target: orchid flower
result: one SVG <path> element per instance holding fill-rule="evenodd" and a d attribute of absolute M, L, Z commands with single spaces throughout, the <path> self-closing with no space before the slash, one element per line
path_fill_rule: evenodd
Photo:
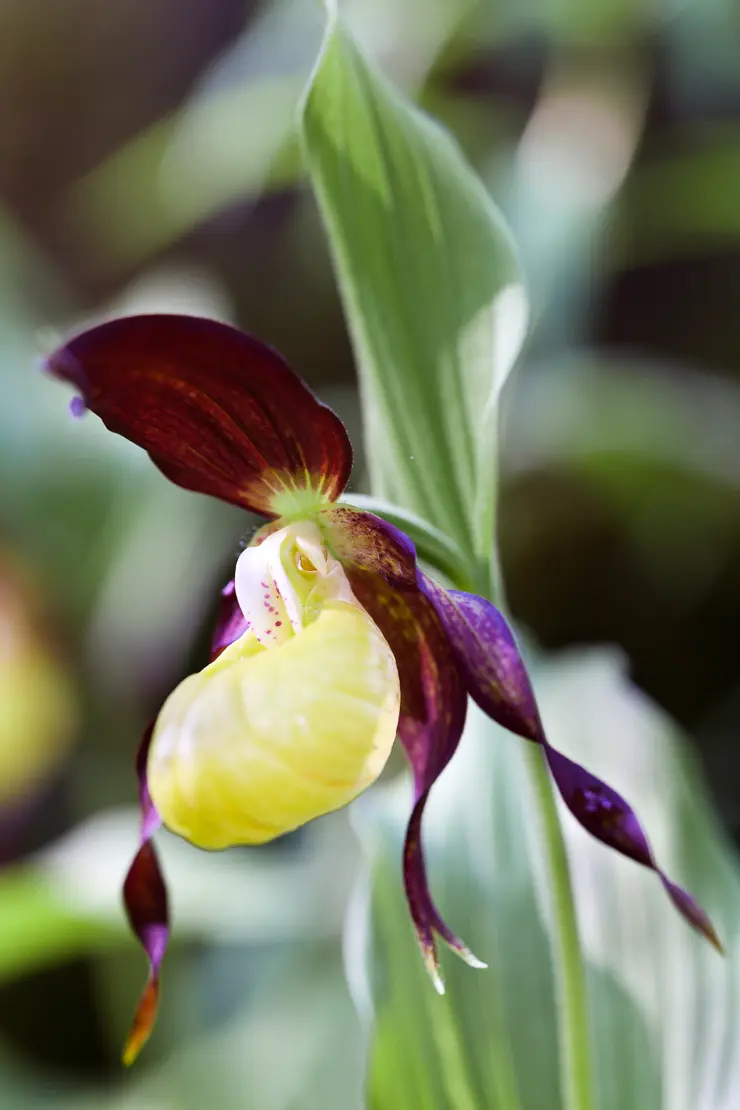
<path fill-rule="evenodd" d="M 145 449 L 163 474 L 182 487 L 235 504 L 268 519 L 236 561 L 233 579 L 224 590 L 209 664 L 175 688 L 142 741 L 137 761 L 142 819 L 140 845 L 124 883 L 124 900 L 131 924 L 149 958 L 149 975 L 123 1055 L 131 1063 L 149 1036 L 156 1013 L 160 967 L 169 935 L 166 891 L 151 838 L 160 824 L 203 849 L 263 843 L 345 805 L 377 779 L 398 735 L 413 772 L 413 802 L 403 850 L 403 878 L 411 918 L 430 977 L 442 993 L 435 941 L 438 936 L 472 967 L 485 967 L 445 924 L 428 890 L 421 825 L 430 790 L 453 756 L 463 731 L 469 694 L 492 720 L 542 749 L 559 795 L 578 823 L 602 843 L 654 871 L 680 914 L 719 949 L 719 940 L 704 910 L 658 867 L 635 812 L 617 792 L 548 744 L 522 657 L 504 616 L 487 599 L 441 585 L 419 568 L 413 542 L 397 528 L 372 513 L 337 502 L 349 479 L 353 453 L 340 419 L 316 398 L 275 351 L 251 336 L 212 320 L 172 315 L 150 315 L 115 320 L 78 335 L 47 358 L 47 369 L 79 390 L 71 409 L 95 412 L 109 429 Z"/>

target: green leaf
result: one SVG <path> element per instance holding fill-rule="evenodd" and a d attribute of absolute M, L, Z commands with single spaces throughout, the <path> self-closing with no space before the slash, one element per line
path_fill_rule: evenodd
<path fill-rule="evenodd" d="M 740 1003 L 740 871 L 712 815 L 698 772 L 671 723 L 624 679 L 611 653 L 595 652 L 568 655 L 542 667 L 535 680 L 545 723 L 555 745 L 609 781 L 633 802 L 648 830 L 660 862 L 704 903 L 730 953 L 724 961 L 677 916 L 655 876 L 590 839 L 566 814 L 563 818 L 586 960 L 594 1086 L 593 1110 L 730 1110 L 740 1099 L 740 1049 L 736 1017 Z M 368 970 L 377 1028 L 370 1073 L 370 1110 L 388 1110 L 406 1104 L 418 1110 L 559 1110 L 567 1104 L 559 1089 L 558 1045 L 559 1019 L 546 933 L 550 915 L 531 781 L 524 768 L 526 746 L 474 710 L 458 755 L 437 786 L 430 805 L 427 842 L 433 888 L 445 918 L 490 968 L 475 972 L 450 956 L 443 962 L 448 994 L 439 999 L 430 987 L 418 956 L 400 881 L 401 842 L 410 802 L 406 783 L 371 798 L 359 813 L 361 833 L 374 859 Z"/>
<path fill-rule="evenodd" d="M 525 330 L 526 303 L 514 246 L 497 209 L 449 136 L 438 125 L 410 104 L 364 57 L 333 16 L 304 104 L 302 129 L 309 172 L 329 238 L 360 372 L 374 491 L 419 513 L 482 562 L 489 557 L 494 516 L 497 413 L 499 393 L 519 350 Z"/>
<path fill-rule="evenodd" d="M 277 965 L 264 960 L 264 952 L 257 958 L 268 964 L 263 983 L 247 993 L 242 1004 L 226 1020 L 218 1020 L 152 1065 L 136 1067 L 122 1082 L 101 1087 L 91 1084 L 50 1084 L 41 1071 L 0 1049 L 0 1085 L 4 1106 L 33 1110 L 197 1110 L 210 1106 L 223 1110 L 245 1110 L 246 1106 L 267 1110 L 362 1110 L 362 1031 L 346 989 L 338 946 L 315 943 L 298 947 Z M 191 988 L 197 977 L 192 977 L 189 991 L 180 984 L 179 1007 L 185 1014 L 200 1006 L 207 1007 L 214 992 L 209 986 L 207 1003 Z M 222 956 L 242 974 L 242 964 L 255 962 L 255 953 L 232 948 Z M 178 990 L 177 977 L 168 976 L 167 995 Z"/>

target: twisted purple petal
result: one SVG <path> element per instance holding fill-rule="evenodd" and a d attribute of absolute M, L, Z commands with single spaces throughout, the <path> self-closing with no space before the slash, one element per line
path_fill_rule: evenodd
<path fill-rule="evenodd" d="M 671 880 L 656 863 L 645 833 L 634 811 L 619 793 L 578 764 L 563 755 L 551 747 L 542 732 L 540 742 L 544 749 L 549 767 L 562 798 L 571 812 L 585 829 L 604 844 L 656 872 L 673 903 L 681 915 L 719 951 L 723 951 L 722 945 L 708 916 L 692 896 Z"/>
<path fill-rule="evenodd" d="M 159 995 L 159 969 L 169 940 L 169 925 L 167 892 L 151 838 L 161 822 L 150 795 L 146 775 L 146 763 L 153 730 L 153 722 L 144 733 L 138 750 L 136 764 L 138 778 L 141 813 L 140 846 L 128 871 L 123 888 L 124 903 L 130 924 L 146 953 L 149 963 L 148 979 L 137 1006 L 132 1025 L 123 1050 L 123 1060 L 126 1065 L 133 1063 L 149 1037 L 155 1022 Z"/>
<path fill-rule="evenodd" d="M 528 675 L 512 633 L 503 615 L 485 599 L 458 591 L 446 591 L 429 579 L 420 575 L 420 585 L 440 616 L 452 645 L 469 693 L 489 716 L 510 731 L 541 745 L 557 788 L 565 804 L 582 827 L 604 844 L 656 872 L 673 903 L 688 923 L 722 952 L 721 944 L 708 916 L 688 893 L 670 880 L 657 864 L 636 814 L 621 795 L 588 771 L 553 748 L 545 735 Z"/>
<path fill-rule="evenodd" d="M 435 944 L 435 932 L 471 966 L 485 967 L 445 924 L 430 894 L 421 839 L 423 813 L 432 787 L 452 757 L 458 745 L 465 721 L 467 696 L 446 635 L 433 606 L 419 590 L 401 591 L 393 588 L 370 572 L 355 569 L 348 572 L 354 592 L 384 634 L 396 658 L 401 682 L 401 706 L 399 734 L 412 768 L 414 783 L 414 805 L 405 840 L 403 856 L 404 883 L 410 911 L 426 966 L 438 990 L 443 991 Z"/>

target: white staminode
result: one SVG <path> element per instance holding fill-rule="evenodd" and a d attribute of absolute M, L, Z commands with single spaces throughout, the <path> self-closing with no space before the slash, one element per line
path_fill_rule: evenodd
<path fill-rule="evenodd" d="M 235 572 L 235 590 L 238 603 L 255 636 L 265 647 L 276 646 L 285 642 L 304 629 L 316 616 L 322 604 L 329 600 L 339 600 L 358 605 L 341 564 L 327 551 L 319 527 L 309 520 L 288 525 L 271 535 L 258 546 L 247 548 L 238 559 Z"/>

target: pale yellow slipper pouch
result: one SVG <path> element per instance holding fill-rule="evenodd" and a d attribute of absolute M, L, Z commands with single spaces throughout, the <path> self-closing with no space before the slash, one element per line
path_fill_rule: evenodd
<path fill-rule="evenodd" d="M 398 674 L 394 656 L 379 629 L 353 596 L 341 565 L 327 553 L 316 525 L 306 521 L 286 527 L 240 557 L 236 573 L 236 595 L 251 627 L 210 666 L 181 683 L 164 705 L 155 728 L 148 763 L 148 786 L 165 826 L 203 848 L 265 842 L 348 803 L 375 780 L 386 763 L 396 735 L 400 699 Z"/>

